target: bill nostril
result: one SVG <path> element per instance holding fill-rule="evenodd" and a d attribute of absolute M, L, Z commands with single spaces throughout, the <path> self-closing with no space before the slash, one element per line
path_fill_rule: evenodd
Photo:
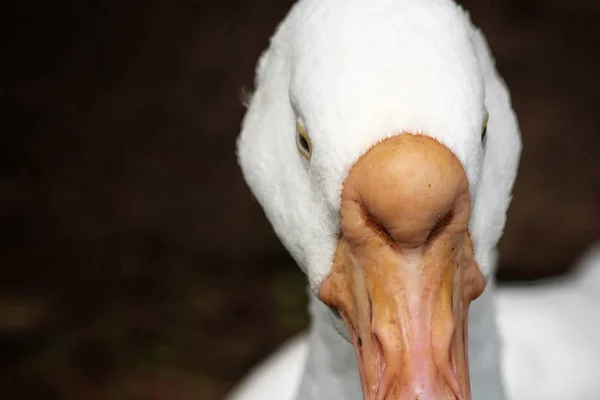
<path fill-rule="evenodd" d="M 381 220 L 371 213 L 364 204 L 361 204 L 361 208 L 362 218 L 366 226 L 372 230 L 375 233 L 380 236 L 389 243 L 392 244 L 395 242 L 393 238 L 390 234 L 387 228 L 381 221 Z"/>
<path fill-rule="evenodd" d="M 450 224 L 454 215 L 453 211 L 451 209 L 447 214 L 439 219 L 439 220 L 430 231 L 428 236 L 426 240 L 426 244 L 430 243 L 443 232 L 445 228 L 447 228 Z"/>

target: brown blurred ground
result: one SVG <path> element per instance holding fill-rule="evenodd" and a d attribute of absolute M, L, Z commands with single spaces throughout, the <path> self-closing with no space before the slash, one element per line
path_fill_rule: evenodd
<path fill-rule="evenodd" d="M 241 87 L 251 88 L 255 61 L 291 3 L 273 0 L 233 1 L 207 3 L 176 1 L 97 2 L 64 0 L 50 4 L 14 3 L 2 15 L 5 34 L 2 106 L 8 113 L 0 137 L 0 266 L 0 386 L 6 399 L 174 399 L 218 399 L 256 362 L 307 323 L 303 278 L 282 248 L 244 184 L 235 162 L 234 143 L 244 110 L 239 101 Z M 512 93 L 523 132 L 524 154 L 509 221 L 502 243 L 502 278 L 529 279 L 563 271 L 592 240 L 600 237 L 600 167 L 599 158 L 600 60 L 600 3 L 594 0 L 535 0 L 463 1 L 485 32 Z"/>

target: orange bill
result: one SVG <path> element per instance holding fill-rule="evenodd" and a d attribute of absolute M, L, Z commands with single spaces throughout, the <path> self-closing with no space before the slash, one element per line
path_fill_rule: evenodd
<path fill-rule="evenodd" d="M 341 231 L 332 271 L 320 288 L 320 299 L 339 311 L 345 322 L 353 342 L 359 366 L 364 398 L 368 400 L 470 400 L 467 343 L 467 320 L 469 303 L 482 293 L 486 283 L 475 262 L 468 227 L 471 206 L 467 179 L 461 164 L 447 148 L 433 139 L 421 135 L 403 134 L 382 142 L 372 148 L 353 166 L 344 185 L 341 206 Z"/>

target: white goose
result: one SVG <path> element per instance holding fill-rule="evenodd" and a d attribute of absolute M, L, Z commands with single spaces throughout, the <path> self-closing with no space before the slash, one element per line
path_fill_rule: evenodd
<path fill-rule="evenodd" d="M 280 238 L 307 276 L 311 287 L 312 326 L 308 338 L 299 338 L 256 373 L 231 398 L 236 400 L 271 399 L 415 400 L 472 399 L 499 400 L 505 398 L 501 375 L 499 336 L 495 326 L 494 285 L 495 248 L 503 229 L 521 148 L 518 128 L 507 90 L 497 73 L 483 35 L 472 26 L 467 15 L 450 0 L 300 0 L 284 20 L 259 62 L 256 84 L 238 143 L 239 159 L 245 178 Z"/>

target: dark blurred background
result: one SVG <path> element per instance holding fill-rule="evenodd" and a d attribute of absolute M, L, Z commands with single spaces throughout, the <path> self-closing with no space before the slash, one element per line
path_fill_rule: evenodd
<path fill-rule="evenodd" d="M 13 2 L 2 11 L 3 53 L 2 105 L 5 123 L 0 132 L 0 385 L 4 399 L 219 400 L 244 373 L 285 339 L 306 326 L 304 278 L 275 237 L 243 181 L 235 160 L 234 145 L 244 110 L 239 99 L 242 88 L 252 88 L 254 66 L 275 27 L 289 9 L 291 1 L 271 0 L 203 2 L 158 0 L 144 1 L 59 1 L 42 3 Z M 596 0 L 471 0 L 462 2 L 485 32 L 512 93 L 523 134 L 524 152 L 508 224 L 501 246 L 501 280 L 529 280 L 564 272 L 600 233 L 600 142 L 598 117 L 600 109 L 600 3 Z"/>

